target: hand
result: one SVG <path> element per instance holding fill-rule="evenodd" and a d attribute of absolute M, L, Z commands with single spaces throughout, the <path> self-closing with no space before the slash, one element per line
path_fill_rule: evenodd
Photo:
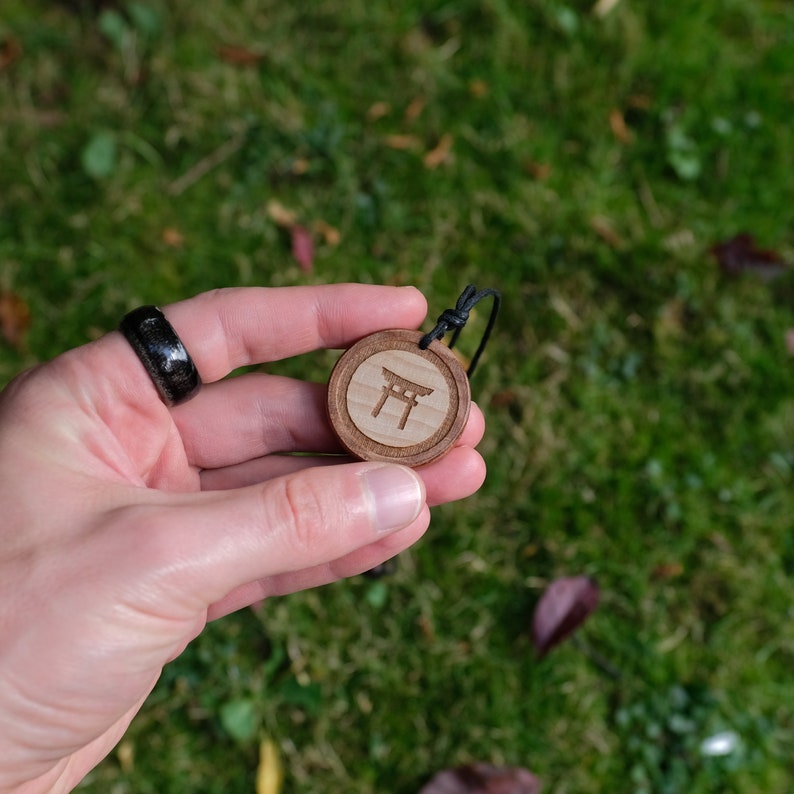
<path fill-rule="evenodd" d="M 460 442 L 445 457 L 415 472 L 392 464 L 344 462 L 338 458 L 279 455 L 272 453 L 340 451 L 325 419 L 325 386 L 260 373 L 220 380 L 239 366 L 285 358 L 322 347 L 341 348 L 372 332 L 389 327 L 417 327 L 427 311 L 423 297 L 413 289 L 338 284 L 325 287 L 230 290 L 208 293 L 163 309 L 194 358 L 205 385 L 195 400 L 168 410 L 126 340 L 117 331 L 18 377 L 0 398 L 0 792 L 70 791 L 114 746 L 153 687 L 161 671 L 211 620 L 264 598 L 322 584 L 372 568 L 417 541 L 429 524 L 428 506 L 470 495 L 483 483 L 485 465 L 473 448 L 483 434 L 483 417 L 475 406 Z"/>

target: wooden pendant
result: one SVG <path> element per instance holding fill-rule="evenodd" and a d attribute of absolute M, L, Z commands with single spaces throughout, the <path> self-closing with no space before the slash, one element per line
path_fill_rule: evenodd
<path fill-rule="evenodd" d="M 446 453 L 462 433 L 469 415 L 471 400 L 468 377 L 454 354 L 440 342 L 434 341 L 424 350 L 418 346 L 423 334 L 419 331 L 398 329 L 379 332 L 363 338 L 343 354 L 332 371 L 328 391 L 328 413 L 333 428 L 344 448 L 353 455 L 365 460 L 395 462 L 414 467 L 428 463 Z"/>

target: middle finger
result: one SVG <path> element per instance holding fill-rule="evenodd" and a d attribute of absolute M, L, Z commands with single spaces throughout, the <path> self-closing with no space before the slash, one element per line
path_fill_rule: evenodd
<path fill-rule="evenodd" d="M 213 469 L 233 465 L 276 452 L 305 452 L 326 453 L 343 451 L 330 428 L 326 415 L 326 386 L 280 376 L 253 373 L 206 385 L 198 397 L 172 411 L 173 418 L 180 432 L 189 462 L 198 468 Z"/>

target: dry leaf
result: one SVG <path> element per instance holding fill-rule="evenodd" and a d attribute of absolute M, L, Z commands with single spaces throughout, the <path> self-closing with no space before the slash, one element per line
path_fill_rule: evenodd
<path fill-rule="evenodd" d="M 426 100 L 421 97 L 416 97 L 408 105 L 404 113 L 404 117 L 406 121 L 411 122 L 415 121 L 422 113 L 426 105 Z"/>
<path fill-rule="evenodd" d="M 494 393 L 490 401 L 491 407 L 498 410 L 509 408 L 515 405 L 519 402 L 519 398 L 514 388 L 508 388 Z"/>
<path fill-rule="evenodd" d="M 305 158 L 298 158 L 293 161 L 291 168 L 292 173 L 299 176 L 304 174 L 308 172 L 311 165 L 309 160 Z"/>
<path fill-rule="evenodd" d="M 430 643 L 434 643 L 437 637 L 434 625 L 430 619 L 424 615 L 420 615 L 417 619 L 417 623 L 424 638 Z"/>
<path fill-rule="evenodd" d="M 518 767 L 498 767 L 484 763 L 475 763 L 440 772 L 434 776 L 421 790 L 418 794 L 540 794 L 541 784 L 538 778 L 526 769 Z"/>
<path fill-rule="evenodd" d="M 585 621 L 598 605 L 600 592 L 595 581 L 585 576 L 559 578 L 550 584 L 541 597 L 535 609 L 532 629 L 534 646 L 539 655 L 543 656 L 552 648 L 568 637 Z"/>
<path fill-rule="evenodd" d="M 326 221 L 320 220 L 314 223 L 314 229 L 323 239 L 326 244 L 332 247 L 336 247 L 341 241 L 341 234 L 337 228 L 329 224 Z"/>
<path fill-rule="evenodd" d="M 11 35 L 0 42 L 0 72 L 9 68 L 22 56 L 22 47 L 19 41 Z"/>
<path fill-rule="evenodd" d="M 679 562 L 675 561 L 657 565 L 652 572 L 653 579 L 665 580 L 675 578 L 682 575 L 684 571 L 684 566 Z"/>
<path fill-rule="evenodd" d="M 651 97 L 645 94 L 632 94 L 629 98 L 628 103 L 631 108 L 638 110 L 649 110 L 652 105 L 652 101 Z"/>
<path fill-rule="evenodd" d="M 617 248 L 622 247 L 623 241 L 619 234 L 613 230 L 610 220 L 603 216 L 593 216 L 589 222 L 590 226 L 602 240 L 612 247 Z"/>
<path fill-rule="evenodd" d="M 27 303 L 14 293 L 6 291 L 0 294 L 0 332 L 7 343 L 18 350 L 23 349 L 25 345 L 26 335 L 31 323 L 31 314 Z"/>
<path fill-rule="evenodd" d="M 278 200 L 272 199 L 267 202 L 266 211 L 271 220 L 278 226 L 284 228 L 289 228 L 296 224 L 297 220 L 297 216 L 295 212 L 281 204 Z"/>
<path fill-rule="evenodd" d="M 489 91 L 489 86 L 483 79 L 474 79 L 469 84 L 469 91 L 472 96 L 476 98 L 481 98 L 487 95 Z"/>
<path fill-rule="evenodd" d="M 715 257 L 721 270 L 728 275 L 739 275 L 743 273 L 750 273 L 765 281 L 770 281 L 784 274 L 788 268 L 780 255 L 775 250 L 759 248 L 753 236 L 748 233 L 740 233 L 729 239 L 712 246 L 711 252 Z"/>
<path fill-rule="evenodd" d="M 532 177 L 541 181 L 548 179 L 552 172 L 552 168 L 550 164 L 537 162 L 529 159 L 525 164 L 526 169 Z"/>
<path fill-rule="evenodd" d="M 609 119 L 610 128 L 615 138 L 622 144 L 627 144 L 631 142 L 633 138 L 633 134 L 627 125 L 622 111 L 614 107 L 610 112 Z"/>
<path fill-rule="evenodd" d="M 259 763 L 256 776 L 256 794 L 279 794 L 281 790 L 283 781 L 283 772 L 277 747 L 272 740 L 265 738 L 260 742 L 259 753 Z"/>
<path fill-rule="evenodd" d="M 294 224 L 290 229 L 292 249 L 292 254 L 295 259 L 304 273 L 312 273 L 314 256 L 314 246 L 311 234 L 306 228 L 298 224 Z"/>
<path fill-rule="evenodd" d="M 266 56 L 262 53 L 254 51 L 244 47 L 236 46 L 219 46 L 216 51 L 219 58 L 225 62 L 232 65 L 245 67 L 258 65 Z"/>
<path fill-rule="evenodd" d="M 399 150 L 413 150 L 420 149 L 422 145 L 421 140 L 416 136 L 407 134 L 392 134 L 385 137 L 385 142 L 388 147 Z"/>
<path fill-rule="evenodd" d="M 388 102 L 382 101 L 374 102 L 369 108 L 366 113 L 366 116 L 369 121 L 376 121 L 390 114 L 391 112 L 391 106 Z"/>
<path fill-rule="evenodd" d="M 424 166 L 429 169 L 434 169 L 449 159 L 454 141 L 453 136 L 446 132 L 440 139 L 435 148 L 425 154 L 423 160 Z"/>
<path fill-rule="evenodd" d="M 173 248 L 181 248 L 184 242 L 183 234 L 177 229 L 173 227 L 168 227 L 163 230 L 161 237 L 164 244 Z"/>
<path fill-rule="evenodd" d="M 531 543 L 526 545 L 521 549 L 520 554 L 521 558 L 526 559 L 531 559 L 537 555 L 540 550 L 540 546 L 537 544 Z"/>

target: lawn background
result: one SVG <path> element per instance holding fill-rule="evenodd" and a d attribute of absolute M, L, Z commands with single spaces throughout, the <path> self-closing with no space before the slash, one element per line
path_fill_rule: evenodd
<path fill-rule="evenodd" d="M 437 315 L 470 282 L 503 290 L 504 312 L 472 387 L 487 416 L 488 482 L 475 498 L 436 510 L 430 532 L 388 578 L 353 580 L 269 603 L 214 623 L 166 673 L 121 745 L 84 783 L 85 792 L 253 792 L 262 737 L 278 747 L 287 792 L 416 792 L 437 769 L 478 760 L 529 766 L 552 792 L 785 792 L 794 774 L 794 535 L 791 530 L 794 449 L 794 375 L 785 332 L 794 325 L 792 277 L 764 280 L 745 260 L 737 277 L 722 272 L 710 247 L 743 232 L 794 264 L 794 5 L 784 0 L 601 1 L 309 2 L 142 0 L 109 5 L 3 0 L 0 6 L 0 287 L 5 310 L 0 379 L 111 329 L 125 311 L 141 303 L 163 303 L 219 286 L 363 281 L 418 285 Z M 528 633 L 535 602 L 551 579 L 582 573 L 601 586 L 601 606 L 572 642 L 537 660 Z M 336 355 L 324 352 L 268 366 L 267 370 L 324 381 Z M 289 222 L 306 227 L 315 239 L 312 267 L 301 267 L 291 252 Z M 725 730 L 739 739 L 728 756 L 704 757 L 701 742 Z M 481 309 L 460 341 L 469 356 L 486 317 Z"/>

